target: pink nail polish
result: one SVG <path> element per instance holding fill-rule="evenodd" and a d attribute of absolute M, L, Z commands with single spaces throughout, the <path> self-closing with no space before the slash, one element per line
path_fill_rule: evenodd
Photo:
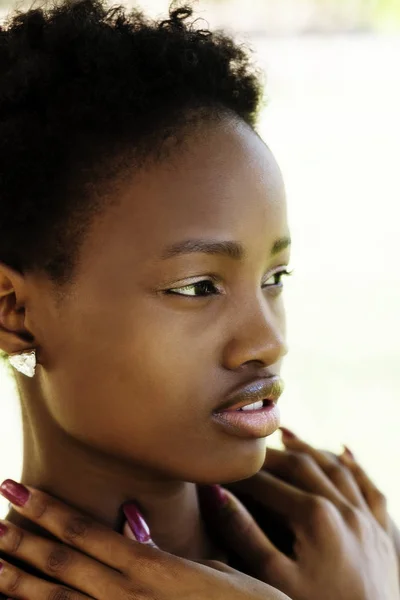
<path fill-rule="evenodd" d="M 0 524 L 0 537 L 2 537 L 7 533 L 9 529 L 8 528 L 5 524 L 1 523 Z"/>
<path fill-rule="evenodd" d="M 129 524 L 138 542 L 143 543 L 148 543 L 151 539 L 150 531 L 148 526 L 140 512 L 134 504 L 130 503 L 123 506 L 123 510 Z"/>
<path fill-rule="evenodd" d="M 24 486 L 10 479 L 6 479 L 0 486 L 0 493 L 8 500 L 13 504 L 17 506 L 22 507 L 25 505 L 29 498 L 30 494 L 29 490 Z"/>

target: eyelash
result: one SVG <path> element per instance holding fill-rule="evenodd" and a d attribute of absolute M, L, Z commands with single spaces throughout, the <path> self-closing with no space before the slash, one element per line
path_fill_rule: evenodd
<path fill-rule="evenodd" d="M 185 290 L 206 284 L 210 284 L 214 286 L 214 289 L 216 289 L 215 285 L 213 281 L 208 279 L 203 279 L 203 280 L 184 286 L 177 288 L 172 288 L 168 290 L 164 290 L 166 294 L 181 296 L 189 298 L 193 298 L 206 297 L 212 295 L 218 295 L 214 293 L 198 294 L 199 295 L 191 294 L 183 294 L 175 290 Z M 271 285 L 266 285 L 262 288 L 281 288 L 284 286 L 280 279 L 284 276 L 290 276 L 293 274 L 293 270 L 289 271 L 287 270 L 283 270 L 272 274 L 270 278 L 272 277 L 279 278 L 279 281 L 275 281 L 275 283 Z"/>

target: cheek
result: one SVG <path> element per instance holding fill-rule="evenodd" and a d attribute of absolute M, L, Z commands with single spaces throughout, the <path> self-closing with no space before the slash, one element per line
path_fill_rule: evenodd
<path fill-rule="evenodd" d="M 198 353 L 193 340 L 185 337 L 183 329 L 173 325 L 173 321 L 162 322 L 153 315 L 153 319 L 144 319 L 119 326 L 115 324 L 107 331 L 104 325 L 92 335 L 80 336 L 70 340 L 47 381 L 46 397 L 51 414 L 61 427 L 71 435 L 95 446 L 123 451 L 148 444 L 154 436 L 171 436 L 171 431 L 188 418 L 185 425 L 190 427 L 190 412 L 188 408 L 188 401 L 193 393 L 193 382 L 199 369 Z"/>

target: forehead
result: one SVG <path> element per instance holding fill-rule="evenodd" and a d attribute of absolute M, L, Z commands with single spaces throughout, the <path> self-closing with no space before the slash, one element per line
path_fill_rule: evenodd
<path fill-rule="evenodd" d="M 244 123 L 227 119 L 217 124 L 207 123 L 200 126 L 165 160 L 125 179 L 123 185 L 116 186 L 115 192 L 118 196 L 118 202 L 105 211 L 103 218 L 95 225 L 91 237 L 91 243 L 97 246 L 97 258 L 108 252 L 111 243 L 114 253 L 119 246 L 122 253 L 132 249 L 136 257 L 143 259 L 160 253 L 165 245 L 189 238 L 208 237 L 240 240 L 245 242 L 255 236 L 261 236 L 269 246 L 273 239 L 287 234 L 285 191 L 279 167 L 267 146 L 254 131 Z"/>

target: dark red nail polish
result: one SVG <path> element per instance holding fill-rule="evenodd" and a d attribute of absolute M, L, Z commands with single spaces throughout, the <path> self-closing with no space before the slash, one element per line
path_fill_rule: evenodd
<path fill-rule="evenodd" d="M 288 439 L 299 439 L 293 432 L 288 429 L 284 427 L 279 427 L 282 433 L 282 435 Z"/>
<path fill-rule="evenodd" d="M 9 530 L 7 526 L 5 524 L 1 523 L 0 524 L 0 537 L 4 536 L 7 532 Z"/>
<path fill-rule="evenodd" d="M 25 505 L 29 498 L 30 494 L 29 490 L 24 486 L 10 479 L 7 479 L 1 484 L 0 489 L 0 493 L 13 504 L 17 506 L 21 507 Z"/>
<path fill-rule="evenodd" d="M 140 512 L 134 504 L 130 503 L 123 506 L 123 510 L 129 524 L 138 542 L 143 543 L 148 543 L 151 539 L 150 531 L 148 526 Z"/>
<path fill-rule="evenodd" d="M 214 484 L 216 485 L 209 485 L 199 486 L 198 489 L 199 500 L 206 511 L 215 512 L 220 510 L 225 507 L 229 500 L 228 496 L 220 485 Z"/>

